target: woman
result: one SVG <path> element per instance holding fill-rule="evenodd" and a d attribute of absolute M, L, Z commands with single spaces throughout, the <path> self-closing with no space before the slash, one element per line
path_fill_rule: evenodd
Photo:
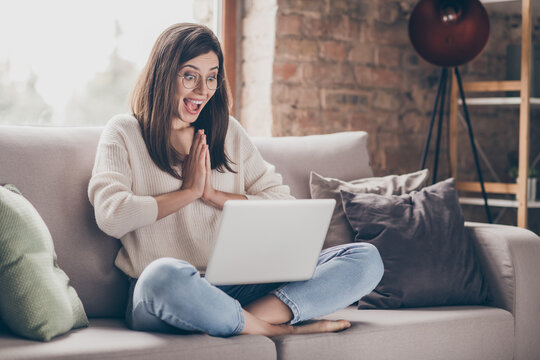
<path fill-rule="evenodd" d="M 346 321 L 318 321 L 303 326 L 294 324 L 344 308 L 373 290 L 382 277 L 382 263 L 376 248 L 366 244 L 354 244 L 323 250 L 314 277 L 308 281 L 279 284 L 264 284 L 216 287 L 208 283 L 203 276 L 213 245 L 214 232 L 223 204 L 230 199 L 291 199 L 290 191 L 274 168 L 263 160 L 245 132 L 235 119 L 229 118 L 227 89 L 221 48 L 215 35 L 206 27 L 194 24 L 176 24 L 165 30 L 158 39 L 132 95 L 132 115 L 119 115 L 109 121 L 100 140 L 88 192 L 100 228 L 106 233 L 121 240 L 122 246 L 114 263 L 131 279 L 130 298 L 126 319 L 130 327 L 137 330 L 170 332 L 193 331 L 224 337 L 240 334 L 260 334 L 269 336 L 292 333 L 310 333 L 343 330 L 351 325 Z"/>

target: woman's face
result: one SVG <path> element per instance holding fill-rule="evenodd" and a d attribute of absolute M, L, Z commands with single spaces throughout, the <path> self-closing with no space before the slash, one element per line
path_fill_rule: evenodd
<path fill-rule="evenodd" d="M 184 63 L 179 70 L 177 82 L 177 93 L 179 97 L 179 107 L 178 111 L 180 120 L 179 127 L 187 127 L 196 121 L 203 108 L 215 93 L 218 80 L 219 61 L 217 56 L 213 51 L 208 53 L 198 56 Z"/>

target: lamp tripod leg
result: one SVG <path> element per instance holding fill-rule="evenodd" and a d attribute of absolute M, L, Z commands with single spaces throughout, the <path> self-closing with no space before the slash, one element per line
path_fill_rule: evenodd
<path fill-rule="evenodd" d="M 447 69 L 443 68 L 440 76 L 437 93 L 433 109 L 431 118 L 427 137 L 423 152 L 420 166 L 420 170 L 424 169 L 429 148 L 435 119 L 440 98 L 441 98 L 441 94 L 443 86 L 443 81 L 444 83 L 447 76 Z"/>
<path fill-rule="evenodd" d="M 441 138 L 443 122 L 444 115 L 445 101 L 447 86 L 448 72 L 446 68 L 444 68 L 442 74 L 442 87 L 440 104 L 439 111 L 439 117 L 437 133 L 436 146 L 435 153 L 433 170 L 432 179 L 432 183 L 435 184 L 437 180 L 438 162 L 440 154 L 440 150 Z"/>
<path fill-rule="evenodd" d="M 464 115 L 470 140 L 476 167 L 481 188 L 487 218 L 489 223 L 493 223 L 491 213 L 488 204 L 482 173 L 475 143 L 474 136 L 469 116 L 468 110 L 466 104 L 463 88 L 459 71 L 457 67 L 455 67 L 454 70 L 456 77 L 462 102 Z"/>

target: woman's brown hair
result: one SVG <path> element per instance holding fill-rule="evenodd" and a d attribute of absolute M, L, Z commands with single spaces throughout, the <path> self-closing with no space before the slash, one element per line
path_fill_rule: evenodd
<path fill-rule="evenodd" d="M 170 26 L 159 36 L 150 54 L 149 59 L 139 78 L 131 96 L 131 106 L 133 114 L 139 122 L 144 140 L 151 157 L 158 167 L 178 179 L 183 178 L 171 167 L 180 161 L 181 156 L 174 148 L 171 143 L 170 138 L 172 127 L 171 119 L 179 116 L 178 111 L 179 101 L 176 90 L 179 69 L 186 62 L 200 55 L 213 52 L 217 55 L 219 61 L 218 78 L 219 87 L 203 109 L 194 123 L 195 130 L 204 129 L 209 147 L 212 169 L 216 169 L 221 172 L 228 171 L 235 172 L 230 166 L 231 161 L 224 150 L 224 143 L 229 121 L 229 101 L 228 90 L 223 63 L 223 54 L 218 39 L 210 29 L 203 25 L 187 23 L 181 23 Z"/>

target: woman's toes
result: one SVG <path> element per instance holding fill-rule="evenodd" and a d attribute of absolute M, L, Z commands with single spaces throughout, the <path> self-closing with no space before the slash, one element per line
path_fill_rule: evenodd
<path fill-rule="evenodd" d="M 351 323 L 345 320 L 329 321 L 331 320 L 324 320 L 327 331 L 325 332 L 334 332 L 343 330 L 348 328 L 351 327 Z"/>
<path fill-rule="evenodd" d="M 294 333 L 299 334 L 321 333 L 328 332 L 335 332 L 347 329 L 351 326 L 351 323 L 345 320 L 339 320 L 335 321 L 331 320 L 320 320 L 313 323 L 308 324 L 304 325 L 294 326 Z"/>

